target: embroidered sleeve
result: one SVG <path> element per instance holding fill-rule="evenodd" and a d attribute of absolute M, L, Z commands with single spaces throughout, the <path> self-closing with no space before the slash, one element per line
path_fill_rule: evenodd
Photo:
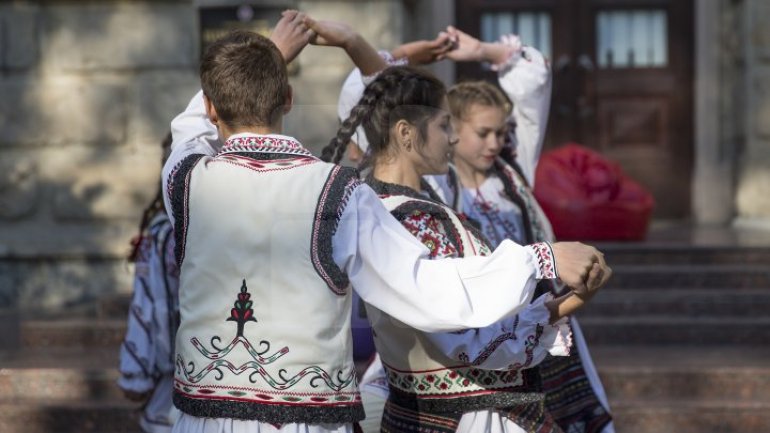
<path fill-rule="evenodd" d="M 544 303 L 554 298 L 550 293 L 537 299 L 523 311 L 515 316 L 484 328 L 470 330 L 463 333 L 445 333 L 427 334 L 428 340 L 445 355 L 466 365 L 491 370 L 525 369 L 538 365 L 547 355 L 558 356 L 568 356 L 572 345 L 571 331 L 566 318 L 553 325 L 549 324 L 550 313 Z"/>
<path fill-rule="evenodd" d="M 549 242 L 540 242 L 526 246 L 526 248 L 530 249 L 535 258 L 537 264 L 536 277 L 538 279 L 554 279 L 558 278 L 553 251 Z"/>

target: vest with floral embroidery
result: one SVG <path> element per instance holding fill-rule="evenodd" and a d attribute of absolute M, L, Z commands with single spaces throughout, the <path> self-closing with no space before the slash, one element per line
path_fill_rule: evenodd
<path fill-rule="evenodd" d="M 480 410 L 528 405 L 542 406 L 542 394 L 539 394 L 540 381 L 537 369 L 486 370 L 473 367 L 467 360 L 452 359 L 434 347 L 422 332 L 416 330 L 367 304 L 367 313 L 373 328 L 376 345 L 386 371 L 390 392 L 389 403 L 423 413 L 464 413 Z M 366 181 L 376 192 L 387 209 L 412 233 L 428 247 L 432 258 L 489 255 L 491 251 L 482 235 L 447 206 L 405 187 L 378 181 L 370 177 Z M 489 352 L 493 351 L 499 342 L 493 340 L 489 345 Z"/>

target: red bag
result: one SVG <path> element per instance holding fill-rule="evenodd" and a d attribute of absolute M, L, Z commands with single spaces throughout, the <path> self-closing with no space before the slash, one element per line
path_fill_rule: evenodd
<path fill-rule="evenodd" d="M 646 234 L 654 204 L 653 196 L 640 185 L 625 175 L 620 166 L 594 151 L 574 143 L 568 144 L 543 154 L 537 167 L 534 194 L 552 224 L 556 238 L 560 240 L 642 240 Z"/>

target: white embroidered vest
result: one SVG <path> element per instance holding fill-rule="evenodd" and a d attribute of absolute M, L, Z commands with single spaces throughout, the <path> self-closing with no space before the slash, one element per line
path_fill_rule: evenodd
<path fill-rule="evenodd" d="M 534 377 L 535 371 L 519 370 L 498 371 L 477 369 L 445 355 L 431 345 L 422 333 L 367 304 L 367 315 L 372 325 L 376 347 L 384 365 L 392 397 L 397 399 L 399 395 L 420 400 L 418 406 L 426 410 L 447 411 L 469 411 L 494 407 L 503 407 L 527 401 L 527 396 L 501 393 L 501 391 L 529 392 L 531 387 L 539 387 L 539 377 Z M 460 240 L 456 244 L 459 256 L 488 255 L 490 251 L 485 241 L 469 230 L 451 209 L 443 204 L 404 195 L 382 195 L 374 183 L 373 188 L 377 191 L 384 205 L 397 219 L 416 210 L 441 215 L 445 222 L 444 229 L 448 232 L 454 232 L 449 237 Z"/>
<path fill-rule="evenodd" d="M 363 418 L 352 355 L 350 322 L 351 302 L 347 277 L 331 259 L 331 238 L 350 193 L 358 183 L 354 172 L 316 159 L 294 141 L 258 136 L 229 141 L 216 157 L 185 160 L 174 175 L 172 196 L 178 239 L 177 259 L 181 261 L 180 294 L 181 322 L 176 341 L 175 405 L 184 412 L 200 417 L 248 419 L 274 423 L 350 423 Z"/>

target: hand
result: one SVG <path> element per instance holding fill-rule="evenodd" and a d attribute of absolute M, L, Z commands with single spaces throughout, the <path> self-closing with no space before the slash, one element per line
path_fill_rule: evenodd
<path fill-rule="evenodd" d="M 579 296 L 590 297 L 608 280 L 612 273 L 611 269 L 606 264 L 603 254 L 594 247 L 577 242 L 556 242 L 552 246 L 558 274 L 561 280 Z"/>
<path fill-rule="evenodd" d="M 270 37 L 271 41 L 276 45 L 287 63 L 291 62 L 302 50 L 309 42 L 314 35 L 313 31 L 309 29 L 304 22 L 306 15 L 295 10 L 287 10 L 282 13 L 282 17 L 276 25 Z"/>
<path fill-rule="evenodd" d="M 345 48 L 358 34 L 348 25 L 344 23 L 332 21 L 317 21 L 309 17 L 305 17 L 304 21 L 308 28 L 312 30 L 316 35 L 309 42 L 314 45 L 340 47 Z"/>
<path fill-rule="evenodd" d="M 477 39 L 459 30 L 452 26 L 448 26 L 447 29 L 446 34 L 448 34 L 454 45 L 454 49 L 447 53 L 446 57 L 454 61 L 482 61 L 482 43 Z"/>
<path fill-rule="evenodd" d="M 418 65 L 429 64 L 446 58 L 447 53 L 454 49 L 455 45 L 452 37 L 447 32 L 440 32 L 436 39 L 432 40 L 420 40 L 404 44 L 395 49 L 391 54 L 396 58 L 400 58 L 407 57 L 409 64 Z"/>
<path fill-rule="evenodd" d="M 582 292 L 578 290 L 573 290 L 573 293 L 584 301 L 590 300 L 599 289 L 607 282 L 612 273 L 611 267 L 598 263 L 594 263 L 590 271 L 586 280 L 586 290 Z"/>
<path fill-rule="evenodd" d="M 523 45 L 519 36 L 514 34 L 505 34 L 500 37 L 500 43 L 509 47 L 515 52 L 521 51 Z"/>

